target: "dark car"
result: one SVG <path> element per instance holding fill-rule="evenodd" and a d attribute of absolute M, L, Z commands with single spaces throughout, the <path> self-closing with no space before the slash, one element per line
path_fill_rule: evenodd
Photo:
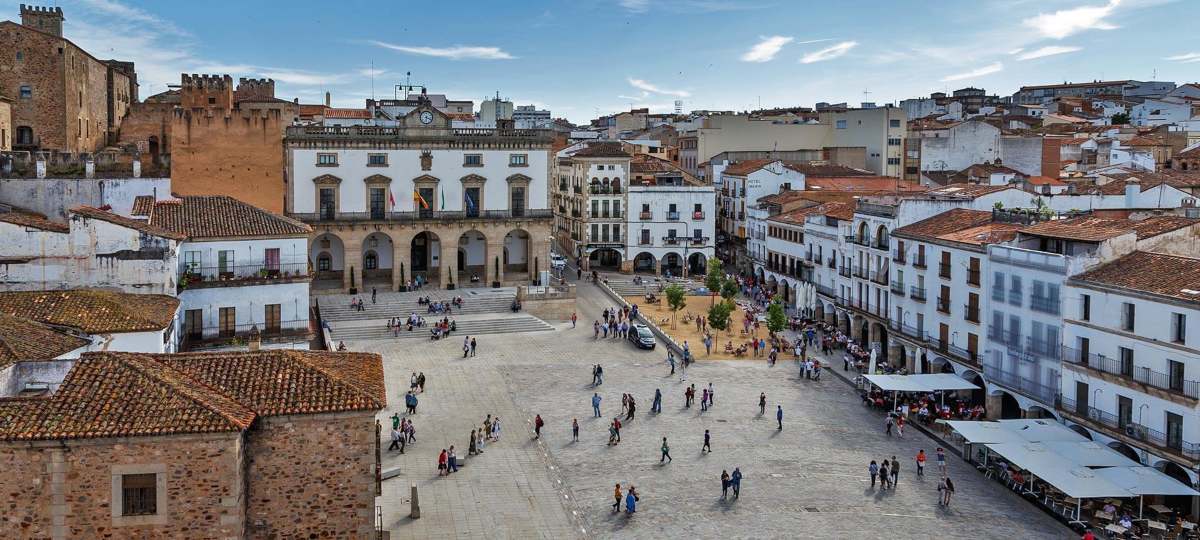
<path fill-rule="evenodd" d="M 628 339 L 638 347 L 644 349 L 648 349 L 653 350 L 656 346 L 656 342 L 655 337 L 651 330 L 645 325 L 639 324 L 634 324 L 628 333 Z"/>

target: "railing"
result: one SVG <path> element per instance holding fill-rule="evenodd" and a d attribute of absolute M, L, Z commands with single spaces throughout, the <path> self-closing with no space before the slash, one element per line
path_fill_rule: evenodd
<path fill-rule="evenodd" d="M 904 334 L 912 338 L 923 341 L 927 338 L 926 337 L 923 327 L 915 327 L 905 324 L 901 324 L 900 331 Z"/>
<path fill-rule="evenodd" d="M 989 340 L 1001 343 L 1011 348 L 1020 348 L 1020 333 L 1009 330 L 1005 330 L 997 325 L 988 325 L 988 331 L 987 336 Z"/>
<path fill-rule="evenodd" d="M 967 285 L 980 286 L 980 270 L 970 270 L 970 268 L 967 272 Z"/>
<path fill-rule="evenodd" d="M 1062 255 L 1048 253 L 1005 246 L 994 246 L 989 247 L 989 259 L 995 262 L 1005 263 L 1011 265 L 1062 274 L 1066 274 L 1067 264 L 1066 258 Z"/>
<path fill-rule="evenodd" d="M 582 186 L 578 185 L 574 185 L 572 191 L 576 194 L 581 194 L 583 193 Z"/>
<path fill-rule="evenodd" d="M 1059 400 L 1059 410 L 1087 420 L 1093 424 L 1101 426 L 1126 437 L 1158 448 L 1168 450 L 1193 460 L 1200 459 L 1200 444 L 1183 440 L 1181 435 L 1171 436 L 1128 419 L 1123 419 L 1116 415 L 1060 395 Z"/>
<path fill-rule="evenodd" d="M 950 314 L 950 305 L 949 298 L 939 296 L 936 301 L 936 309 L 940 312 L 946 314 Z"/>
<path fill-rule="evenodd" d="M 964 316 L 967 321 L 976 323 L 980 323 L 979 314 L 979 306 L 971 304 L 965 304 L 964 306 L 965 312 Z"/>
<path fill-rule="evenodd" d="M 926 289 L 914 286 L 910 287 L 910 298 L 917 300 L 922 302 L 926 300 Z"/>
<path fill-rule="evenodd" d="M 488 210 L 470 213 L 461 210 L 453 211 L 420 210 L 416 211 L 395 211 L 383 213 L 382 219 L 372 212 L 339 212 L 331 218 L 326 212 L 317 213 L 290 213 L 289 216 L 303 221 L 403 221 L 438 220 L 489 219 L 533 218 L 548 218 L 553 216 L 552 209 L 523 209 L 521 210 Z M 572 210 L 572 215 L 579 218 L 579 211 Z"/>
<path fill-rule="evenodd" d="M 576 209 L 572 209 L 571 212 L 571 216 L 575 218 L 579 218 L 582 217 L 581 213 L 580 211 Z"/>
<path fill-rule="evenodd" d="M 294 139 L 300 138 L 381 139 L 445 138 L 440 130 L 436 137 L 424 136 L 424 130 L 396 127 L 366 126 L 343 126 L 313 125 L 311 126 L 290 126 L 286 128 L 286 137 Z M 553 136 L 553 131 L 548 129 L 511 129 L 489 128 L 454 128 L 450 130 L 450 135 L 455 138 L 484 138 L 505 139 L 524 138 L 542 140 L 550 140 Z"/>
<path fill-rule="evenodd" d="M 279 281 L 299 279 L 306 280 L 312 278 L 307 261 L 281 263 L 267 263 L 244 265 L 204 266 L 182 265 L 178 274 L 178 290 L 224 286 L 237 286 L 267 284 Z"/>
<path fill-rule="evenodd" d="M 897 214 L 897 207 L 893 205 L 870 203 L 859 201 L 856 206 L 855 212 L 870 215 L 887 218 L 895 218 Z"/>
<path fill-rule="evenodd" d="M 862 266 L 856 264 L 853 268 L 853 273 L 855 277 L 866 279 L 868 276 L 867 270 Z"/>
<path fill-rule="evenodd" d="M 276 321 L 272 323 L 260 322 L 230 325 L 206 326 L 199 328 L 190 328 L 185 326 L 182 336 L 182 345 L 185 350 L 205 345 L 217 345 L 231 343 L 247 342 L 257 332 L 265 341 L 285 337 L 294 337 L 305 336 L 309 331 L 309 320 L 292 320 L 290 321 Z"/>
<path fill-rule="evenodd" d="M 940 262 L 939 265 L 939 275 L 941 278 L 950 279 L 952 278 L 951 267 L 950 263 Z"/>
<path fill-rule="evenodd" d="M 601 194 L 621 194 L 621 187 L 617 186 L 603 186 L 593 185 L 589 186 L 589 190 L 590 194 L 596 195 Z"/>
<path fill-rule="evenodd" d="M 676 211 L 672 212 L 673 211 L 668 211 L 667 214 L 667 220 L 672 221 L 678 221 L 680 218 L 680 213 Z"/>
<path fill-rule="evenodd" d="M 1044 339 L 1036 339 L 1032 336 L 1027 336 L 1025 342 L 1025 347 L 1024 352 L 1031 355 L 1046 359 L 1059 360 L 1063 348 L 1060 343 L 1048 341 Z"/>
<path fill-rule="evenodd" d="M 847 278 L 851 277 L 851 268 L 847 265 L 842 265 L 838 270 L 839 275 Z"/>
<path fill-rule="evenodd" d="M 985 378 L 991 382 L 996 383 L 1034 398 L 1049 406 L 1058 406 L 1057 400 L 1059 393 L 1059 388 L 1057 384 L 1052 386 L 1041 383 L 1002 369 L 998 366 L 985 363 L 983 365 Z"/>
<path fill-rule="evenodd" d="M 882 285 L 888 284 L 889 274 L 889 269 L 883 269 L 881 270 L 872 270 L 870 280 L 875 283 Z"/>
<path fill-rule="evenodd" d="M 1030 296 L 1030 308 L 1035 311 L 1049 314 L 1058 315 L 1060 312 L 1060 306 L 1061 302 L 1059 298 L 1053 298 L 1038 296 Z"/>
<path fill-rule="evenodd" d="M 1085 354 L 1081 351 L 1068 347 L 1062 347 L 1062 360 L 1067 363 L 1085 367 L 1092 370 L 1113 375 L 1125 382 L 1134 382 L 1193 399 L 1200 399 L 1200 382 L 1196 381 L 1186 380 L 1181 377 L 1173 377 L 1169 374 L 1155 371 L 1147 367 L 1137 366 L 1130 362 L 1126 362 L 1094 353 Z"/>
<path fill-rule="evenodd" d="M 692 236 L 688 238 L 688 242 L 692 245 L 702 245 L 707 244 L 711 237 L 704 236 L 698 237 Z"/>
<path fill-rule="evenodd" d="M 564 182 L 560 182 L 558 190 L 561 191 L 567 191 L 568 184 Z"/>
<path fill-rule="evenodd" d="M 991 293 L 991 297 L 993 301 L 1002 302 L 1005 300 L 1005 290 L 1001 287 L 997 286 L 993 286 Z"/>
<path fill-rule="evenodd" d="M 893 261 L 900 264 L 906 264 L 906 253 L 903 251 L 898 249 L 893 251 L 892 258 Z"/>
<path fill-rule="evenodd" d="M 927 268 L 926 260 L 924 256 L 919 256 L 913 261 L 913 266 L 917 268 L 923 269 Z"/>
<path fill-rule="evenodd" d="M 819 294 L 822 294 L 828 297 L 835 297 L 835 292 L 833 288 L 828 286 L 821 285 L 817 284 L 816 288 Z"/>
<path fill-rule="evenodd" d="M 1022 293 L 1020 289 L 1016 290 L 1010 289 L 1008 293 L 1008 303 L 1011 305 L 1020 307 L 1023 303 Z"/>
<path fill-rule="evenodd" d="M 678 245 L 681 241 L 683 237 L 673 236 L 666 236 L 662 238 L 664 245 Z"/>
<path fill-rule="evenodd" d="M 904 294 L 904 287 L 902 282 L 898 281 L 892 281 L 890 287 L 891 293 L 903 296 Z"/>
<path fill-rule="evenodd" d="M 944 350 L 948 349 L 950 353 L 968 361 L 969 363 L 977 365 L 979 364 L 978 352 L 963 348 L 950 343 L 943 348 Z"/>

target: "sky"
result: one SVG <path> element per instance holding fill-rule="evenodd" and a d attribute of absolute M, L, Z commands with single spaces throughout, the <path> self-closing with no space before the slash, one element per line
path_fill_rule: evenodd
<path fill-rule="evenodd" d="M 393 98 L 395 85 L 409 81 L 454 99 L 480 100 L 496 94 L 520 104 L 532 104 L 577 123 L 634 107 L 668 113 L 680 99 L 684 109 L 747 110 L 762 107 L 812 106 L 817 101 L 882 104 L 973 85 L 1004 96 L 1024 85 L 1105 79 L 1200 81 L 1200 0 L 841 0 L 833 3 L 792 0 L 632 0 L 380 2 L 292 0 L 285 2 L 78 0 L 45 3 L 65 9 L 65 36 L 98 57 L 135 61 L 143 98 L 179 83 L 179 73 L 227 73 L 235 77 L 275 78 L 277 96 L 316 104 L 330 91 L 334 106 L 363 107 L 368 97 Z M 19 20 L 18 2 L 0 0 L 6 19 Z"/>

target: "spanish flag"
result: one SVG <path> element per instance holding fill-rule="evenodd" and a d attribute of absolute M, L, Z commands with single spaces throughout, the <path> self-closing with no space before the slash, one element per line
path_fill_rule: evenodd
<path fill-rule="evenodd" d="M 426 200 L 420 195 L 418 190 L 414 189 L 413 195 L 414 205 L 418 205 L 424 209 L 428 209 L 431 207 Z"/>

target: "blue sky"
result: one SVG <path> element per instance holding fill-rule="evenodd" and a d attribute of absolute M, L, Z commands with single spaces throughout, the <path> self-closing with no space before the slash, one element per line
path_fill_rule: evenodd
<path fill-rule="evenodd" d="M 65 9 L 67 36 L 100 58 L 113 57 L 137 62 L 143 98 L 178 82 L 181 71 L 275 78 L 279 96 L 316 103 L 328 89 L 336 105 L 361 107 L 371 94 L 387 98 L 410 71 L 414 82 L 454 98 L 480 100 L 496 91 L 520 104 L 534 103 L 577 122 L 636 106 L 667 112 L 681 98 L 686 110 L 811 105 L 817 101 L 886 102 L 973 85 L 1004 96 L 1024 84 L 1121 78 L 1193 81 L 1200 79 L 1200 0 L 843 0 L 836 2 L 803 2 L 796 0 L 634 0 L 395 2 L 273 2 L 82 0 L 51 3 Z M 18 20 L 18 2 L 0 0 L 6 18 Z"/>

